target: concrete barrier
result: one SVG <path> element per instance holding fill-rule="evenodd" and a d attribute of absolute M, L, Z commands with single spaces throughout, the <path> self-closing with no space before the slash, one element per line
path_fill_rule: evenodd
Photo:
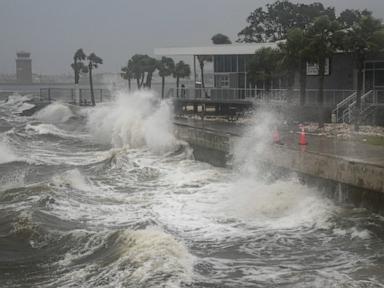
<path fill-rule="evenodd" d="M 384 167 L 368 163 L 364 163 L 324 154 L 297 150 L 284 146 L 275 145 L 269 151 L 260 155 L 250 155 L 250 157 L 256 157 L 260 161 L 268 163 L 274 166 L 297 172 L 306 175 L 352 186 L 369 191 L 375 191 L 384 193 Z M 175 129 L 177 136 L 190 144 L 195 149 L 194 154 L 197 160 L 208 162 L 214 165 L 221 166 L 226 166 L 233 150 L 233 145 L 237 141 L 238 136 L 220 133 L 220 131 L 216 131 L 180 124 L 176 124 Z"/>

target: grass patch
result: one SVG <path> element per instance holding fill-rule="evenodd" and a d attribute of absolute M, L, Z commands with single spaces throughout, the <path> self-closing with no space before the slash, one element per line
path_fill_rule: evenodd
<path fill-rule="evenodd" d="M 384 137 L 382 136 L 366 136 L 365 138 L 364 136 L 365 141 L 363 140 L 366 144 L 367 143 L 373 145 L 384 146 Z"/>

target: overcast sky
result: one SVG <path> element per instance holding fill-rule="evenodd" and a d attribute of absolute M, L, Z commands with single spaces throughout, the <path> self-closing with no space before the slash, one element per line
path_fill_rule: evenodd
<path fill-rule="evenodd" d="M 245 20 L 251 11 L 258 7 L 275 1 L 263 0 L 0 0 L 0 73 L 15 73 L 15 56 L 17 50 L 25 50 L 32 53 L 33 72 L 41 74 L 52 74 L 71 73 L 70 66 L 74 51 L 78 48 L 83 48 L 86 53 L 94 52 L 104 59 L 104 65 L 100 66 L 99 72 L 117 72 L 124 63 L 135 53 L 143 53 L 152 54 L 155 47 L 186 46 L 208 45 L 212 35 L 219 32 L 228 35 L 232 40 L 236 40 L 236 35 L 246 24 Z M 373 11 L 376 17 L 384 18 L 384 0 L 323 0 L 324 5 L 335 6 L 338 12 L 347 8 L 362 9 L 366 8 Z M 315 1 L 302 0 L 297 2 L 311 3 Z"/>

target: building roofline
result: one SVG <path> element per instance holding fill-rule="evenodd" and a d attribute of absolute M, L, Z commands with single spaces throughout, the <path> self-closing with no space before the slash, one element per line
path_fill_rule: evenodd
<path fill-rule="evenodd" d="M 237 44 L 227 44 L 206 46 L 196 47 L 179 47 L 157 48 L 154 49 L 154 54 L 160 56 L 197 55 L 247 55 L 254 54 L 258 50 L 262 48 L 278 48 L 277 42 L 273 42 L 271 43 L 259 43 Z"/>

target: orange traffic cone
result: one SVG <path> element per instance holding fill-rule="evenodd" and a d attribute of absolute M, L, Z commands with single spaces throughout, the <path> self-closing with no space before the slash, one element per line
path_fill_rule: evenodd
<path fill-rule="evenodd" d="M 304 127 L 301 127 L 301 131 L 299 139 L 299 145 L 307 145 L 308 143 L 308 141 L 307 141 L 304 129 Z"/>
<path fill-rule="evenodd" d="M 273 138 L 273 142 L 277 144 L 281 144 L 281 140 L 279 131 L 277 130 L 279 129 L 276 129 L 272 136 Z"/>

